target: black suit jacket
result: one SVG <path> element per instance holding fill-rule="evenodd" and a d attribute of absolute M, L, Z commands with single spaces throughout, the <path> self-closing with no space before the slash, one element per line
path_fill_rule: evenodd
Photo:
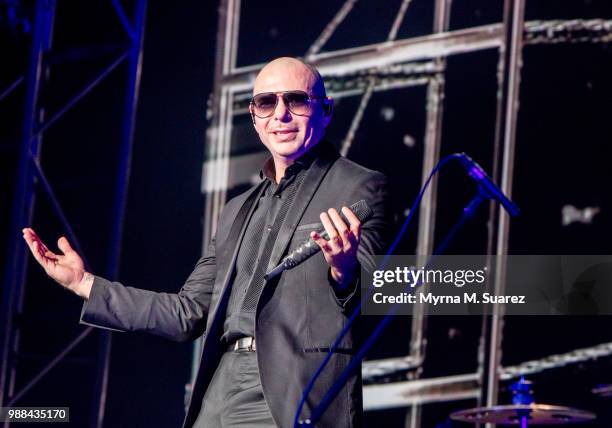
<path fill-rule="evenodd" d="M 220 216 L 215 239 L 211 244 L 208 257 L 202 257 L 178 294 L 159 293 L 128 287 L 96 277 L 89 300 L 84 304 L 81 323 L 123 331 L 146 331 L 178 341 L 192 340 L 205 335 L 201 361 L 184 425 L 191 428 L 198 415 L 204 393 L 224 350 L 220 342 L 236 257 L 248 219 L 263 188 L 260 183 L 227 203 Z M 358 284 L 348 295 L 338 296 L 330 283 L 329 268 L 322 254 L 318 254 L 266 284 L 257 305 L 256 326 L 257 356 L 264 395 L 277 425 L 291 428 L 295 411 L 305 385 L 324 358 L 339 331 L 345 326 L 352 304 L 358 295 Z M 318 214 L 331 207 L 340 208 L 364 198 L 375 213 L 363 226 L 357 257 L 362 267 L 374 269 L 373 255 L 382 253 L 388 212 L 388 191 L 385 177 L 345 159 L 328 143 L 322 142 L 321 152 L 308 171 L 281 228 L 270 259 L 269 268 L 276 266 L 284 255 L 306 239 L 311 231 L 322 227 Z M 356 373 L 330 406 L 318 426 L 345 427 L 360 425 L 361 413 L 361 394 L 360 373 Z M 310 395 L 302 417 L 306 418 L 349 362 L 357 347 L 356 338 L 352 332 L 346 335 Z"/>

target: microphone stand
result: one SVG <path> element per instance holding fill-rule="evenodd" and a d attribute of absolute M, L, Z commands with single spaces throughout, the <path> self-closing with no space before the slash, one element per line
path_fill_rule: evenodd
<path fill-rule="evenodd" d="M 311 418 L 299 421 L 293 428 L 314 426 L 333 401 L 347 381 L 351 377 L 352 373 L 359 365 L 375 342 L 397 311 L 400 304 L 396 303 L 385 316 L 349 364 L 343 371 L 340 376 L 332 386 L 326 393 L 321 402 L 313 409 Z M 481 204 L 485 201 L 491 199 L 491 196 L 479 182 L 478 192 L 463 209 L 463 214 L 447 234 L 445 238 L 428 260 L 427 266 L 433 261 L 434 257 L 444 252 L 450 243 L 468 220 L 472 218 Z"/>

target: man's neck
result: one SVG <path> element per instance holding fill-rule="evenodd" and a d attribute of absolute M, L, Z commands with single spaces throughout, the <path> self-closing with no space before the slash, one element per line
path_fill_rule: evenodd
<path fill-rule="evenodd" d="M 273 155 L 271 159 L 269 159 L 266 166 L 264 166 L 264 173 L 271 179 L 273 176 L 277 185 L 285 175 L 288 168 L 296 162 L 300 162 L 310 164 L 319 153 L 318 143 L 305 152 L 300 154 L 300 156 L 293 158 L 277 157 Z"/>
<path fill-rule="evenodd" d="M 278 184 L 282 178 L 283 178 L 287 169 L 290 166 L 295 162 L 294 160 L 284 159 L 273 159 L 273 162 L 275 174 L 275 180 L 276 184 Z"/>

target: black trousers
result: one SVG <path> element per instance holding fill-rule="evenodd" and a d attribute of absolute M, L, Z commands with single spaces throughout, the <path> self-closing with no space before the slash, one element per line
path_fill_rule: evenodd
<path fill-rule="evenodd" d="M 238 352 L 229 351 L 224 354 L 214 374 L 210 384 L 205 394 L 199 415 L 193 428 L 231 428 L 235 427 L 270 428 L 276 427 L 264 397 L 261 385 L 258 366 L 255 352 L 242 351 Z"/>

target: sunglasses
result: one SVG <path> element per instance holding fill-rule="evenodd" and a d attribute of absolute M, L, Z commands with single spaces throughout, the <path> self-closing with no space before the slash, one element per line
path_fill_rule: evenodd
<path fill-rule="evenodd" d="M 309 96 L 306 92 L 297 90 L 292 91 L 272 92 L 260 93 L 254 96 L 251 101 L 252 110 L 254 115 L 262 119 L 272 116 L 277 107 L 279 96 L 282 96 L 285 105 L 292 114 L 303 116 L 311 113 L 311 105 L 314 101 L 326 98 L 322 96 Z"/>

